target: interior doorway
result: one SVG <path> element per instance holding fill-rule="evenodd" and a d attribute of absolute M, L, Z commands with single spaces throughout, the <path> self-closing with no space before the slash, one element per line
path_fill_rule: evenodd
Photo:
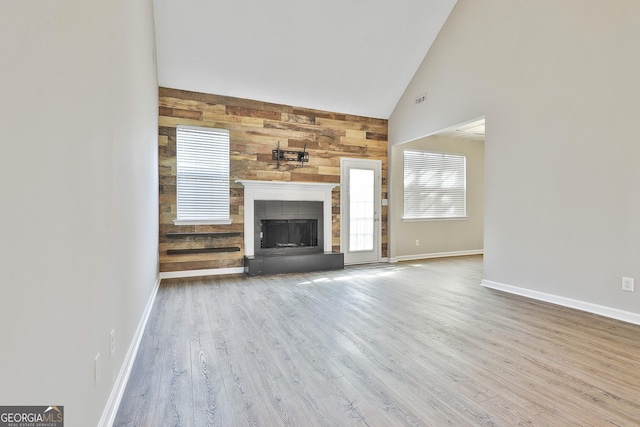
<path fill-rule="evenodd" d="M 480 254 L 484 253 L 484 235 L 485 119 L 480 117 L 422 137 L 392 145 L 390 152 L 390 204 L 388 242 L 388 255 L 391 262 L 431 258 Z M 438 169 L 438 163 L 424 162 L 425 168 L 421 169 L 422 164 L 415 164 L 410 156 L 404 156 L 408 152 L 424 154 L 430 159 L 435 155 L 464 157 L 464 213 L 446 214 L 437 215 L 433 213 L 436 208 L 441 212 L 449 207 L 446 203 L 454 199 L 445 197 L 449 188 L 453 188 L 453 181 L 440 179 L 447 176 L 445 168 Z M 421 195 L 421 214 L 405 207 L 414 208 L 416 194 Z M 405 201 L 406 189 L 413 191 Z"/>

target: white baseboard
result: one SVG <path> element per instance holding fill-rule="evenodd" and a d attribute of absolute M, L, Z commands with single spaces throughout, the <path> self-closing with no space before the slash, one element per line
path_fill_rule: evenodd
<path fill-rule="evenodd" d="M 483 249 L 476 250 L 456 251 L 451 252 L 429 253 L 423 254 L 403 255 L 390 258 L 390 262 L 406 261 L 410 261 L 422 259 L 440 258 L 447 257 L 463 256 L 474 255 L 479 255 L 483 254 Z"/>
<path fill-rule="evenodd" d="M 226 268 L 212 269 L 192 270 L 181 271 L 167 272 L 160 272 L 160 279 L 183 278 L 203 276 L 221 275 L 234 274 L 240 274 L 244 273 L 244 267 L 237 267 L 235 268 Z"/>
<path fill-rule="evenodd" d="M 626 322 L 640 325 L 640 314 L 625 311 L 582 301 L 545 293 L 524 288 L 517 287 L 483 279 L 480 284 L 485 287 L 502 291 L 530 298 L 555 304 L 562 306 L 576 309 Z"/>
<path fill-rule="evenodd" d="M 109 427 L 113 426 L 121 400 L 123 396 L 143 335 L 159 288 L 160 280 L 159 276 L 155 283 L 152 291 L 128 350 L 119 373 L 112 390 L 98 425 L 100 427 Z"/>
<path fill-rule="evenodd" d="M 361 262 L 350 262 L 352 263 L 345 262 L 344 265 L 345 267 L 348 266 L 364 265 L 371 264 L 384 263 L 388 263 L 389 261 L 388 257 L 384 257 L 373 261 Z"/>

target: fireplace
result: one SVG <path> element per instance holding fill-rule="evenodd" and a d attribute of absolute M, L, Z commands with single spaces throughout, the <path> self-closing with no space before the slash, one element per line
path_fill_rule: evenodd
<path fill-rule="evenodd" d="M 332 252 L 332 205 L 332 189 L 340 184 L 267 181 L 237 180 L 245 187 L 244 196 L 244 208 L 245 274 L 252 275 L 325 270 L 344 267 L 343 254 L 338 252 Z"/>

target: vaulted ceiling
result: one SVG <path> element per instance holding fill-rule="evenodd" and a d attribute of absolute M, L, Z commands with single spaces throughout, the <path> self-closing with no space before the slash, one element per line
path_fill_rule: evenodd
<path fill-rule="evenodd" d="M 457 0 L 270 0 L 154 0 L 159 84 L 162 86 L 371 117 L 388 118 L 450 13 Z"/>

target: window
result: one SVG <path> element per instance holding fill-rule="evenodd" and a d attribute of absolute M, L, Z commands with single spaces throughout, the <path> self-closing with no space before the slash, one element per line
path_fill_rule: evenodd
<path fill-rule="evenodd" d="M 462 155 L 406 150 L 404 154 L 404 220 L 466 218 L 466 157 Z"/>
<path fill-rule="evenodd" d="M 178 225 L 185 224 L 231 224 L 229 213 L 229 131 L 223 129 L 183 126 L 178 126 L 176 135 L 177 157 L 177 219 L 173 222 Z"/>

